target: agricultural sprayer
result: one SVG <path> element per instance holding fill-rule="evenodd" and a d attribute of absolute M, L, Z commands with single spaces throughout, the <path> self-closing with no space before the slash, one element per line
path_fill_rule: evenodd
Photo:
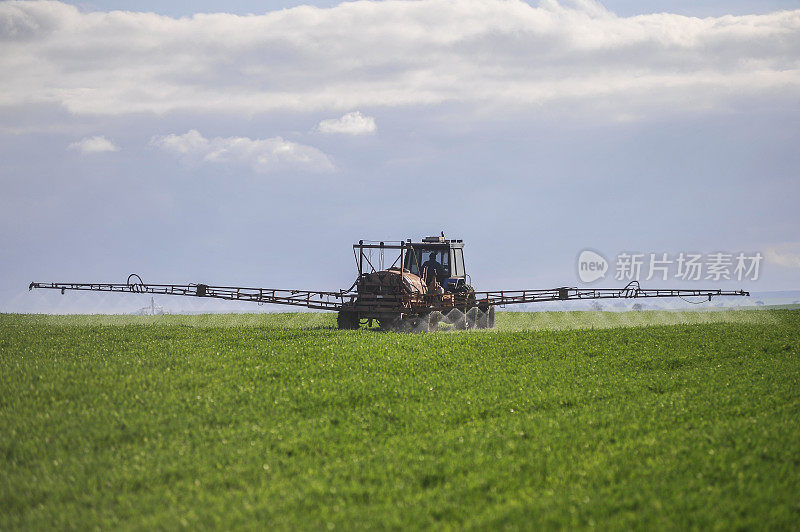
<path fill-rule="evenodd" d="M 340 329 L 355 329 L 364 324 L 371 326 L 376 324 L 385 329 L 412 331 L 434 331 L 442 324 L 448 324 L 456 329 L 488 328 L 494 327 L 495 306 L 554 301 L 632 298 L 702 297 L 710 300 L 715 296 L 750 296 L 745 290 L 727 291 L 716 289 L 643 289 L 636 280 L 621 288 L 588 288 L 566 287 L 526 290 L 475 291 L 465 268 L 462 240 L 446 239 L 443 234 L 437 237 L 425 237 L 422 241 L 376 242 L 362 240 L 352 246 L 359 274 L 350 289 L 335 291 L 318 291 L 220 286 L 201 284 L 146 284 L 137 274 L 131 274 L 125 283 L 30 283 L 29 288 L 69 290 L 176 295 L 288 305 L 338 312 L 337 322 Z"/>

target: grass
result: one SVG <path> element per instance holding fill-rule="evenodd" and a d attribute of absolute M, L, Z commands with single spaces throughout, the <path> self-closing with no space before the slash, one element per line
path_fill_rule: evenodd
<path fill-rule="evenodd" d="M 540 528 L 798 528 L 800 506 L 800 311 L 771 311 L 499 314 L 497 330 L 423 335 L 334 330 L 332 314 L 131 317 L 0 315 L 0 529 L 173 528 Z"/>

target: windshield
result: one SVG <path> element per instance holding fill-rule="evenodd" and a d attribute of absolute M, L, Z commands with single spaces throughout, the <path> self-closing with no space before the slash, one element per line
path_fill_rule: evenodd
<path fill-rule="evenodd" d="M 448 247 L 439 247 L 435 248 L 429 247 L 416 246 L 407 253 L 404 267 L 412 273 L 416 275 L 422 275 L 420 269 L 424 270 L 427 268 L 429 272 L 436 270 L 437 280 L 441 282 L 450 276 L 450 255 Z"/>

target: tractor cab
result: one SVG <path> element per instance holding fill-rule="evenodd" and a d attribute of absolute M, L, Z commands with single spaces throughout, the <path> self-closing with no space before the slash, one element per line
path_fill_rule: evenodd
<path fill-rule="evenodd" d="M 421 243 L 407 243 L 408 252 L 404 258 L 404 269 L 421 277 L 425 274 L 429 277 L 435 273 L 437 281 L 447 291 L 454 290 L 466 283 L 466 274 L 464 264 L 462 240 L 450 240 L 440 237 L 424 237 Z"/>
<path fill-rule="evenodd" d="M 421 242 L 414 242 L 410 239 L 397 242 L 382 242 L 360 240 L 353 248 L 358 272 L 359 294 L 363 290 L 372 290 L 385 291 L 388 277 L 384 274 L 393 274 L 398 276 L 400 284 L 416 284 L 411 290 L 425 294 L 425 286 L 430 285 L 434 275 L 438 284 L 447 292 L 459 292 L 468 287 L 463 255 L 463 240 L 448 240 L 443 235 L 423 238 Z M 403 277 L 407 272 L 413 276 Z"/>

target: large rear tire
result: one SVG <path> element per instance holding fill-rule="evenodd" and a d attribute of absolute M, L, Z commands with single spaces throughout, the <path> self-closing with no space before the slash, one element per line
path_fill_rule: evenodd
<path fill-rule="evenodd" d="M 388 332 L 391 331 L 397 331 L 399 328 L 399 319 L 395 318 L 383 318 L 385 319 L 378 320 L 379 324 L 379 330 Z"/>
<path fill-rule="evenodd" d="M 337 318 L 337 323 L 338 329 L 343 330 L 351 330 L 358 329 L 360 324 L 359 321 L 359 317 L 357 313 L 352 311 L 339 311 Z"/>

